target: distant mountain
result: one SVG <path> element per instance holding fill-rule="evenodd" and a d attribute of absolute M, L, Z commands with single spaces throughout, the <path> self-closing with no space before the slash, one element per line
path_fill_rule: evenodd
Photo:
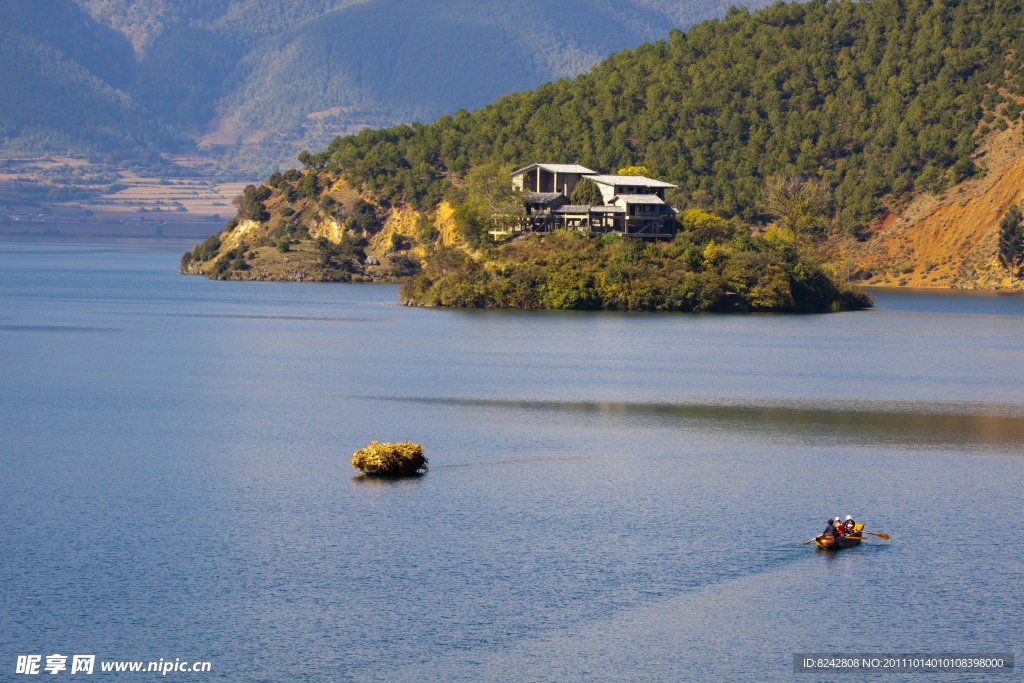
<path fill-rule="evenodd" d="M 664 11 L 621 0 L 522 0 L 516 3 L 470 0 L 425 3 L 408 0 L 375 0 L 326 13 L 287 30 L 244 58 L 237 73 L 244 79 L 224 101 L 227 113 L 237 112 L 241 122 L 250 130 L 281 130 L 293 124 L 306 125 L 309 113 L 325 112 L 339 129 L 351 123 L 382 125 L 403 121 L 428 120 L 447 112 L 481 106 L 506 93 L 527 89 L 560 77 L 572 77 L 590 68 L 610 53 L 667 35 L 677 22 Z"/>
<path fill-rule="evenodd" d="M 83 155 L 98 151 L 120 156 L 143 158 L 174 146 L 176 141 L 172 132 L 159 126 L 150 113 L 119 88 L 125 88 L 131 83 L 134 57 L 130 44 L 123 35 L 96 22 L 69 0 L 54 0 L 44 3 L 28 3 L 15 0 L 0 0 L 0 14 L 5 20 L 0 26 L 0 140 L 0 153 L 12 154 L 53 151 Z"/>
<path fill-rule="evenodd" d="M 481 106 L 499 96 L 586 71 L 606 55 L 667 35 L 670 29 L 724 13 L 728 3 L 722 0 L 523 0 L 513 3 L 491 0 L 163 0 L 48 0 L 44 2 L 0 0 L 0 48 L 6 71 L 0 75 L 0 153 L 80 151 L 150 154 L 153 149 L 169 149 L 186 139 L 244 161 L 250 168 L 292 161 L 299 148 L 323 146 L 338 133 L 438 117 L 442 113 Z"/>

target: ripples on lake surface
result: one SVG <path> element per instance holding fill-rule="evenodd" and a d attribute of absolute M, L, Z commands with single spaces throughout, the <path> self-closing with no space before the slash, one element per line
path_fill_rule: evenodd
<path fill-rule="evenodd" d="M 794 652 L 1019 652 L 1024 629 L 1019 536 L 1024 488 L 1024 297 L 877 291 L 877 310 L 836 315 L 663 315 L 425 310 L 399 307 L 392 286 L 215 282 L 175 274 L 182 246 L 6 244 L 0 252 L 3 552 L 0 556 L 0 666 L 12 672 L 16 654 L 95 653 L 99 659 L 204 659 L 227 680 L 789 680 Z M 424 442 L 432 469 L 417 480 L 379 481 L 353 476 L 349 455 L 370 439 Z M 829 556 L 801 545 L 836 514 L 849 514 L 893 538 Z"/>

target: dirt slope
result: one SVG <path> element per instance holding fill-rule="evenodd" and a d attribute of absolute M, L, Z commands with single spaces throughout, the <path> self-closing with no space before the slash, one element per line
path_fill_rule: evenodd
<path fill-rule="evenodd" d="M 865 243 L 844 245 L 859 283 L 872 285 L 978 289 L 1004 289 L 1012 287 L 1007 271 L 999 265 L 997 258 L 999 221 L 1010 205 L 1024 198 L 1024 126 L 1018 122 L 1006 130 L 990 134 L 976 156 L 976 163 L 989 169 L 983 178 L 969 180 L 939 195 L 929 194 L 921 195 L 897 212 L 889 213 Z M 1015 281 L 1012 288 L 1022 290 L 1022 283 Z"/>

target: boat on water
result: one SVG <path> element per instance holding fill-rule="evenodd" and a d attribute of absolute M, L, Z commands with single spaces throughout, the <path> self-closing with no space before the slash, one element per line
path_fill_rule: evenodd
<path fill-rule="evenodd" d="M 827 537 L 823 536 L 815 539 L 817 548 L 824 550 L 835 550 L 859 546 L 864 537 L 860 535 L 841 535 L 834 537 Z"/>
<path fill-rule="evenodd" d="M 849 533 L 843 533 L 833 536 L 831 533 L 828 535 L 823 534 L 800 544 L 805 545 L 815 542 L 818 549 L 825 550 L 836 550 L 846 548 L 856 547 L 866 538 L 865 534 L 871 535 L 884 540 L 888 540 L 891 536 L 885 533 L 864 531 L 864 523 L 856 523 Z M 832 520 L 828 520 L 830 525 L 827 529 L 836 530 L 831 525 Z"/>

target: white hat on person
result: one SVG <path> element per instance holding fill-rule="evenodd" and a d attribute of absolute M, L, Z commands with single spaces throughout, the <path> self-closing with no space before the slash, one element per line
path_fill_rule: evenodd
<path fill-rule="evenodd" d="M 852 520 L 852 516 L 848 515 L 846 517 L 846 521 L 848 521 Z"/>

